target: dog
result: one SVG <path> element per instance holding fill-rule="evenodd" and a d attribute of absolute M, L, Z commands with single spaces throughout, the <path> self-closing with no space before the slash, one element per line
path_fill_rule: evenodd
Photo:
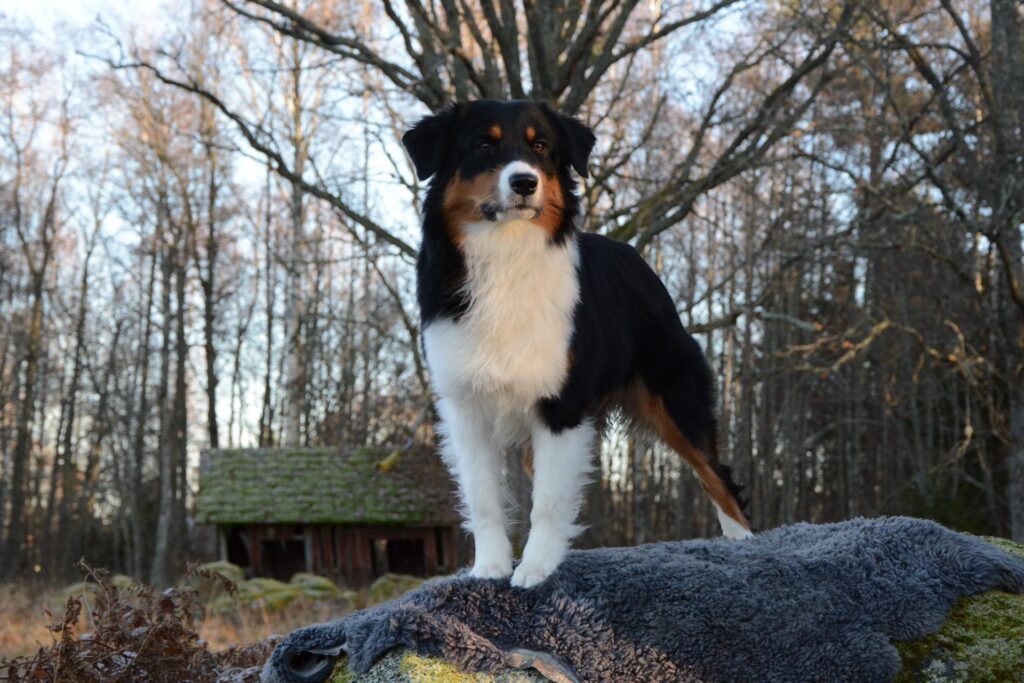
<path fill-rule="evenodd" d="M 457 481 L 475 549 L 474 577 L 511 579 L 512 586 L 527 588 L 542 582 L 558 567 L 581 528 L 576 523 L 599 429 L 609 411 L 618 408 L 635 424 L 652 430 L 693 467 L 716 508 L 724 536 L 736 539 L 752 535 L 738 487 L 717 457 L 712 374 L 698 343 L 685 331 L 670 295 L 656 274 L 632 246 L 581 230 L 581 204 L 573 171 L 585 178 L 596 136 L 586 125 L 542 102 L 481 100 L 454 104 L 419 121 L 401 138 L 420 180 L 430 180 L 423 204 L 422 242 L 417 261 L 417 291 L 425 356 L 435 392 L 443 459 Z M 507 535 L 502 450 L 532 441 L 534 473 L 529 535 L 519 564 L 513 569 L 513 550 Z"/>

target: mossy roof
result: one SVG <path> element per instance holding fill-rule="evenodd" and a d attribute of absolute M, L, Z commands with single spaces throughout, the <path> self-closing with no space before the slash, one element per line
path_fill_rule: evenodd
<path fill-rule="evenodd" d="M 223 449 L 206 451 L 203 456 L 196 509 L 197 522 L 217 524 L 395 524 L 419 526 L 445 526 L 457 523 L 458 517 L 453 507 L 454 493 L 450 479 L 438 455 L 430 449 L 416 448 L 407 450 L 314 448 L 310 449 Z"/>

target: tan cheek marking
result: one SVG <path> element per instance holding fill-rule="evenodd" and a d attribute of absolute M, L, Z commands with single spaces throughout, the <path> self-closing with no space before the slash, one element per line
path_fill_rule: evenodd
<path fill-rule="evenodd" d="M 489 132 L 491 136 L 497 140 L 500 140 L 502 137 L 502 130 L 500 126 L 495 124 L 490 127 Z"/>
<path fill-rule="evenodd" d="M 544 202 L 542 213 L 533 221 L 546 231 L 552 238 L 556 235 L 561 225 L 564 213 L 564 199 L 561 186 L 557 177 L 553 176 L 544 178 L 543 186 Z"/>
<path fill-rule="evenodd" d="M 528 126 L 526 129 L 526 138 L 528 142 L 532 143 L 536 139 L 537 135 L 536 129 L 532 126 Z"/>
<path fill-rule="evenodd" d="M 466 223 L 483 219 L 481 208 L 483 204 L 495 201 L 494 197 L 499 176 L 497 170 L 478 175 L 467 181 L 457 172 L 445 189 L 442 204 L 442 211 L 449 236 L 456 245 L 461 245 L 464 238 L 461 227 Z"/>

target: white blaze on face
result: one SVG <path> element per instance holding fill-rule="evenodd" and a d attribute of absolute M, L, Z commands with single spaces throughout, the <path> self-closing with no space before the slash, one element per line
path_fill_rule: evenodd
<path fill-rule="evenodd" d="M 521 201 L 532 207 L 539 208 L 540 200 L 543 196 L 543 175 L 538 169 L 523 161 L 515 161 L 510 163 L 501 171 L 498 182 L 499 188 L 499 195 L 502 206 L 509 206 Z M 510 183 L 512 175 L 529 173 L 537 177 L 537 187 L 534 193 L 526 197 L 521 197 L 514 192 Z"/>

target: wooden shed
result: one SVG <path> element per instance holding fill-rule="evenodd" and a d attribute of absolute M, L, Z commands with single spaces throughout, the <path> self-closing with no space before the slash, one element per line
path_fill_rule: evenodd
<path fill-rule="evenodd" d="M 243 567 L 249 575 L 288 579 L 296 572 L 309 571 L 355 589 L 387 572 L 426 576 L 453 572 L 457 567 L 460 537 L 454 490 L 449 476 L 435 451 L 423 448 L 389 452 L 385 449 L 323 449 L 228 449 L 205 451 L 202 460 L 196 511 L 197 522 L 217 526 L 220 557 Z"/>

